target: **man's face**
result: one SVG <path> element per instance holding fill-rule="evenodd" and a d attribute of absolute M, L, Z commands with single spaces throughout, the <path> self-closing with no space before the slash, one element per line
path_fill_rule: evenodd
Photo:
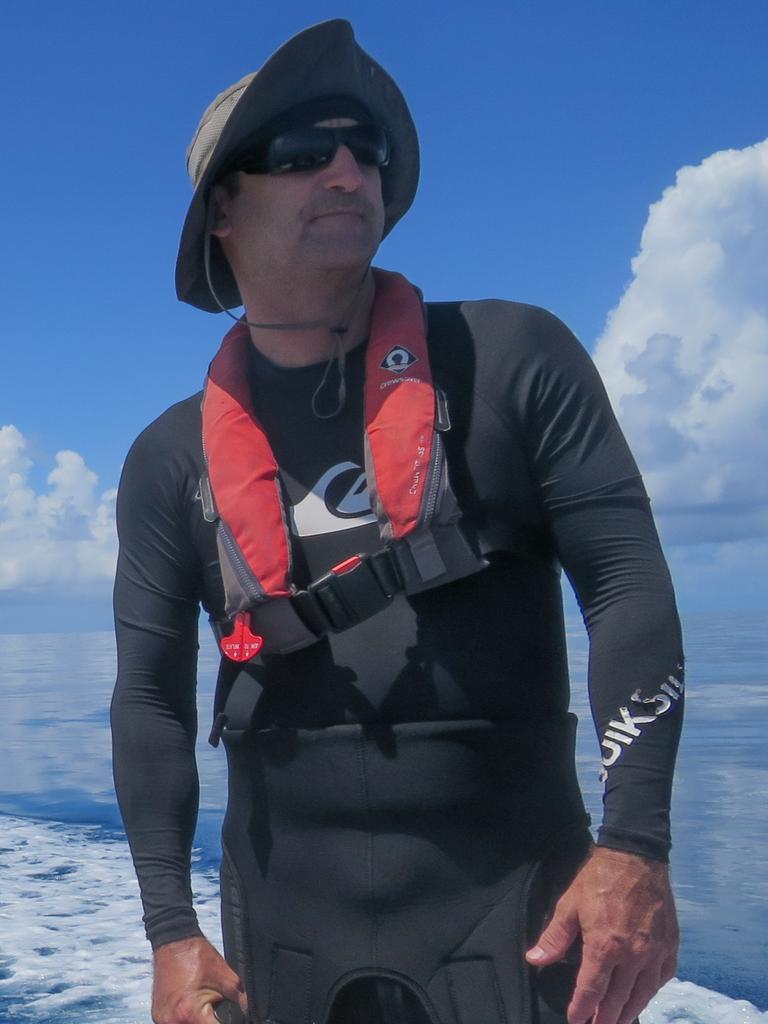
<path fill-rule="evenodd" d="M 259 275 L 262 268 L 273 273 L 276 268 L 288 273 L 304 270 L 354 270 L 367 265 L 374 255 L 382 237 L 385 219 L 379 167 L 358 162 L 346 146 L 341 145 L 330 162 L 314 170 L 258 174 L 238 172 L 239 192 L 232 196 L 220 185 L 213 191 L 221 213 L 212 230 L 221 241 L 235 272 Z M 318 127 L 346 127 L 357 123 L 349 118 L 336 118 L 318 122 Z"/>

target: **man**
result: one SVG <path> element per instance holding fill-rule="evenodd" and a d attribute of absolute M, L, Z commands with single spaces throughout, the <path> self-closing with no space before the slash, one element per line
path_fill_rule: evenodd
<path fill-rule="evenodd" d="M 370 269 L 379 242 L 412 203 L 418 175 L 418 139 L 396 83 L 357 44 L 348 23 L 334 20 L 306 30 L 209 106 L 188 152 L 195 192 L 182 235 L 177 271 L 178 297 L 208 311 L 246 309 L 211 366 L 203 395 L 172 407 L 139 437 L 125 464 L 118 509 L 121 548 L 115 595 L 120 668 L 113 706 L 116 786 L 140 882 L 155 965 L 153 1019 L 159 1024 L 201 1024 L 219 1019 L 452 1024 L 629 1024 L 674 971 L 677 931 L 667 869 L 670 782 L 681 718 L 682 658 L 674 599 L 640 479 L 590 361 L 566 327 L 542 309 L 503 302 L 426 304 L 402 277 Z M 195 679 L 198 603 L 208 610 L 223 649 L 212 740 L 226 746 L 231 791 L 223 832 L 222 899 L 226 963 L 201 934 L 192 907 L 188 861 L 197 810 Z M 591 635 L 590 688 L 606 773 L 605 818 L 593 849 L 575 776 L 558 566 L 571 576 Z"/>

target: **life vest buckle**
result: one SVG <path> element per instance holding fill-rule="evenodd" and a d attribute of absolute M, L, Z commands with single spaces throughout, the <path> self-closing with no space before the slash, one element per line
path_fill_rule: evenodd
<path fill-rule="evenodd" d="M 376 614 L 387 606 L 401 587 L 394 574 L 393 565 L 384 567 L 377 555 L 358 554 L 345 559 L 322 576 L 310 583 L 306 592 L 315 599 L 327 621 L 330 632 L 340 632 Z"/>

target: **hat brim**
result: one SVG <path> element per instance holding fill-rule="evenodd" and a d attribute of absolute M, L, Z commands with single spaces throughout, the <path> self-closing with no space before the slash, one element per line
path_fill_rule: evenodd
<path fill-rule="evenodd" d="M 374 120 L 386 127 L 390 137 L 390 163 L 383 172 L 385 188 L 385 236 L 412 204 L 419 178 L 419 149 L 415 127 L 404 97 L 393 79 L 356 43 L 351 24 L 339 18 L 310 27 L 292 38 L 271 56 L 248 85 L 229 116 L 194 193 L 182 230 L 176 268 L 176 291 L 179 299 L 206 311 L 221 311 L 206 280 L 204 257 L 208 195 L 211 187 L 227 168 L 228 162 L 263 125 L 301 103 L 333 96 L 351 97 L 369 110 Z M 226 309 L 242 304 L 236 283 L 218 245 L 211 246 L 211 275 L 216 293 Z"/>

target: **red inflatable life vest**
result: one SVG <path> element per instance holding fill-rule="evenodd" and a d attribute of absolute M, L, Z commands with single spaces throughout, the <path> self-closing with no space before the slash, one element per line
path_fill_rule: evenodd
<path fill-rule="evenodd" d="M 399 592 L 414 593 L 478 571 L 488 563 L 473 550 L 459 524 L 460 512 L 450 486 L 441 434 L 450 427 L 444 395 L 433 386 L 427 343 L 424 312 L 419 292 L 401 275 L 375 270 L 375 294 L 365 370 L 365 462 L 368 488 L 383 547 L 372 555 L 353 555 L 301 591 L 291 580 L 291 544 L 275 459 L 268 438 L 253 409 L 246 357 L 251 341 L 247 324 L 239 323 L 227 334 L 208 371 L 202 406 L 202 434 L 206 473 L 200 485 L 205 518 L 217 524 L 217 545 L 225 592 L 227 621 L 213 624 L 226 656 L 242 662 L 260 653 L 287 653 L 318 641 L 325 633 L 343 630 L 379 611 Z"/>

